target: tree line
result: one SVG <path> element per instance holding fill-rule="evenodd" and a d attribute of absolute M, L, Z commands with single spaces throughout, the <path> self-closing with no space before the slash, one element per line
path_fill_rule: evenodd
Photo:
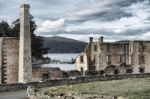
<path fill-rule="evenodd" d="M 45 49 L 43 45 L 43 41 L 42 37 L 38 36 L 35 35 L 34 32 L 37 28 L 37 26 L 33 17 L 33 16 L 30 15 L 30 24 L 31 38 L 31 42 L 32 56 L 38 58 L 42 58 L 42 54 L 46 54 L 47 53 L 47 49 L 46 48 Z M 20 19 L 15 19 L 17 20 L 13 21 L 11 25 L 7 24 L 9 23 L 5 21 L 1 21 L 0 24 L 0 37 L 19 37 L 20 35 Z"/>

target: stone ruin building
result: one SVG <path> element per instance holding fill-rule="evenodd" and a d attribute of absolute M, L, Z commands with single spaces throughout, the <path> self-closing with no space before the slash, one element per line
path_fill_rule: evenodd
<path fill-rule="evenodd" d="M 0 84 L 3 83 L 23 83 L 30 82 L 32 79 L 32 70 L 31 53 L 31 42 L 30 25 L 30 21 L 29 10 L 30 6 L 27 4 L 22 4 L 20 10 L 21 8 L 20 23 L 20 39 L 16 37 L 1 37 L 0 40 Z"/>
<path fill-rule="evenodd" d="M 30 23 L 30 5 L 28 4 L 22 4 L 20 8 L 21 12 L 20 17 L 20 38 L 16 37 L 0 37 L 0 84 L 7 83 L 5 84 L 16 83 L 22 83 L 38 81 L 50 79 L 65 78 L 70 77 L 67 75 L 80 75 L 80 72 L 76 71 L 69 72 L 65 72 L 61 70 L 58 68 L 49 68 L 38 66 L 34 66 L 34 64 L 32 64 L 31 57 L 31 42 Z"/>
<path fill-rule="evenodd" d="M 136 40 L 132 41 L 126 41 L 108 42 L 104 42 L 102 37 L 99 38 L 98 42 L 94 42 L 92 37 L 90 37 L 89 42 L 84 52 L 79 55 L 76 59 L 76 66 L 77 70 L 82 72 L 84 74 L 88 71 L 96 71 L 100 74 L 110 75 L 119 74 L 133 74 L 146 73 L 150 73 L 150 41 L 140 41 Z"/>

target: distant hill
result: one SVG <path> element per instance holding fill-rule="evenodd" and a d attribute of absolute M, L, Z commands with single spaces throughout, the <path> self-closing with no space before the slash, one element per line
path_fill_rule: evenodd
<path fill-rule="evenodd" d="M 55 37 L 46 37 L 42 38 L 44 39 L 44 47 L 50 48 L 49 49 L 49 51 L 47 52 L 52 53 L 79 53 L 83 51 L 84 51 L 85 48 L 87 44 L 88 43 L 76 40 L 63 37 L 53 36 Z"/>

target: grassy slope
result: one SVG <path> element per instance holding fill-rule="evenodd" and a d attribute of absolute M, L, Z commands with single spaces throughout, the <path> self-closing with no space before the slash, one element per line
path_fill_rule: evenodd
<path fill-rule="evenodd" d="M 143 78 L 141 79 L 131 79 L 112 81 L 107 81 L 93 82 L 84 84 L 80 84 L 76 85 L 68 86 L 67 85 L 53 88 L 46 88 L 41 90 L 45 92 L 46 93 L 65 93 L 69 92 L 78 94 L 79 95 L 85 96 L 89 95 L 94 96 L 101 95 L 116 96 L 120 96 L 131 99 L 150 99 L 150 78 Z"/>

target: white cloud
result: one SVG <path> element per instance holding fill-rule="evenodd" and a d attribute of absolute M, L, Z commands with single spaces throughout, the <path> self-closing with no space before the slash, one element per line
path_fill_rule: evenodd
<path fill-rule="evenodd" d="M 76 6 L 75 9 L 69 9 L 68 11 L 64 12 L 63 16 L 58 16 L 61 18 L 59 19 L 54 21 L 48 20 L 44 21 L 40 26 L 40 28 L 38 28 L 38 32 L 43 36 L 43 35 L 48 36 L 52 36 L 54 35 L 67 37 L 84 41 L 88 41 L 88 38 L 91 36 L 96 38 L 102 35 L 104 36 L 106 41 L 126 40 L 143 39 L 147 39 L 149 36 L 150 25 L 150 21 L 148 19 L 150 15 L 149 12 L 150 12 L 149 7 L 147 0 L 144 2 L 136 2 L 139 1 L 144 1 L 144 0 L 132 0 L 134 1 L 126 0 L 114 0 L 116 1 L 108 0 L 100 0 L 102 1 L 97 0 L 91 1 L 93 0 L 88 0 L 90 1 L 89 5 L 85 4 L 79 5 L 81 6 Z M 65 23 L 65 28 L 64 26 Z"/>
<path fill-rule="evenodd" d="M 142 39 L 149 40 L 150 36 L 150 31 L 147 32 L 142 35 Z"/>
<path fill-rule="evenodd" d="M 65 19 L 63 18 L 53 21 L 49 20 L 44 21 L 41 25 L 37 30 L 37 32 L 49 32 L 59 30 L 64 27 L 65 21 Z"/>

